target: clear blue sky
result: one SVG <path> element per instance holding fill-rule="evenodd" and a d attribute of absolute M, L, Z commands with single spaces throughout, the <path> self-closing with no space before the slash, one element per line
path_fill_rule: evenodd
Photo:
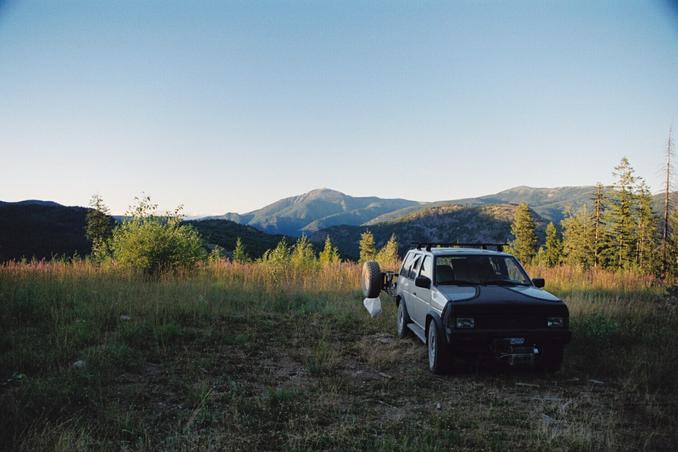
<path fill-rule="evenodd" d="M 277 199 L 326 186 L 351 194 L 438 200 L 487 194 L 516 185 L 547 186 L 580 185 L 611 181 L 611 168 L 625 155 L 656 191 L 659 187 L 659 170 L 669 126 L 678 127 L 678 6 L 669 0 L 603 1 L 342 1 L 43 1 L 0 0 L 0 200 L 49 199 L 71 205 L 85 205 L 92 193 L 100 193 L 115 212 L 122 212 L 135 195 L 145 191 L 167 208 L 183 203 L 188 214 L 251 210 Z"/>

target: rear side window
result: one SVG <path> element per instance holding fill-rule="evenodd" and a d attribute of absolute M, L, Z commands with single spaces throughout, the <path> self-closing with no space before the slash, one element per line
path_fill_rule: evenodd
<path fill-rule="evenodd" d="M 421 265 L 421 255 L 417 255 L 408 273 L 408 278 L 411 279 L 415 279 L 418 273 L 420 265 Z"/>
<path fill-rule="evenodd" d="M 400 275 L 404 277 L 408 277 L 409 270 L 411 266 L 413 259 L 415 255 L 413 252 L 409 252 L 405 258 L 400 273 Z"/>

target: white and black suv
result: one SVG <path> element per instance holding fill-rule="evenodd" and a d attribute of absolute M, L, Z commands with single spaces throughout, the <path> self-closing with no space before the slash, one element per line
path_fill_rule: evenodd
<path fill-rule="evenodd" d="M 568 308 L 563 301 L 543 289 L 545 282 L 539 278 L 531 279 L 515 257 L 502 251 L 502 245 L 492 244 L 452 245 L 424 243 L 408 251 L 398 273 L 380 271 L 379 264 L 373 261 L 367 262 L 363 265 L 362 285 L 365 298 L 376 298 L 383 289 L 394 298 L 397 306 L 397 335 L 405 338 L 411 331 L 428 346 L 429 369 L 436 374 L 447 370 L 452 357 L 485 354 L 512 365 L 531 365 L 547 371 L 560 370 L 564 347 L 571 339 Z"/>

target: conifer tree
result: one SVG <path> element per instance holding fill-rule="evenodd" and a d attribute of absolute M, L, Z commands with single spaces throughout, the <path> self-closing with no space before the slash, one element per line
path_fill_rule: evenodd
<path fill-rule="evenodd" d="M 332 244 L 329 234 L 328 236 L 327 234 L 323 249 L 319 256 L 319 260 L 320 264 L 324 266 L 340 262 L 341 261 L 338 249 Z"/>
<path fill-rule="evenodd" d="M 212 264 L 214 264 L 218 263 L 222 261 L 224 257 L 223 250 L 223 248 L 217 245 L 210 251 L 210 252 L 208 256 L 208 262 Z"/>
<path fill-rule="evenodd" d="M 605 197 L 605 188 L 599 181 L 596 185 L 592 200 L 593 208 L 592 207 L 591 225 L 592 229 L 591 246 L 591 250 L 593 254 L 593 266 L 598 266 L 601 262 L 601 254 L 604 244 L 604 227 L 605 225 L 603 219 L 604 215 L 606 198 Z"/>
<path fill-rule="evenodd" d="M 292 265 L 296 268 L 309 268 L 315 265 L 316 261 L 314 248 L 306 235 L 302 235 L 297 241 L 292 249 L 290 258 Z"/>
<path fill-rule="evenodd" d="M 383 268 L 390 268 L 394 269 L 398 267 L 400 258 L 399 257 L 398 249 L 399 247 L 395 233 L 392 235 L 384 246 L 377 254 L 376 259 Z"/>
<path fill-rule="evenodd" d="M 236 241 L 236 245 L 232 255 L 233 261 L 240 263 L 247 263 L 250 259 L 246 252 L 246 248 L 239 236 Z"/>
<path fill-rule="evenodd" d="M 668 236 L 667 251 L 667 263 L 665 269 L 666 275 L 673 276 L 673 277 L 678 276 L 678 234 L 671 234 Z M 670 231 L 678 231 L 678 210 L 671 210 L 669 217 L 669 225 Z"/>
<path fill-rule="evenodd" d="M 90 209 L 87 213 L 86 218 L 85 232 L 86 238 L 92 243 L 92 255 L 96 261 L 103 259 L 110 254 L 109 243 L 112 234 L 114 223 L 108 208 L 104 203 L 103 198 L 95 193 L 90 200 Z"/>
<path fill-rule="evenodd" d="M 639 177 L 638 192 L 638 213 L 637 236 L 637 264 L 640 270 L 647 274 L 652 274 L 660 270 L 658 264 L 658 255 L 656 246 L 657 236 L 657 220 L 653 208 L 653 200 L 649 188 L 643 179 Z"/>
<path fill-rule="evenodd" d="M 563 242 L 562 242 L 564 261 L 571 265 L 587 268 L 593 264 L 594 254 L 592 251 L 592 241 L 593 231 L 591 217 L 586 206 L 582 206 L 575 214 L 570 213 L 561 223 L 563 231 Z"/>
<path fill-rule="evenodd" d="M 547 225 L 546 232 L 546 237 L 543 254 L 544 263 L 549 267 L 553 267 L 561 263 L 562 255 L 562 244 L 557 230 L 554 224 L 551 222 Z"/>
<path fill-rule="evenodd" d="M 360 263 L 375 259 L 377 254 L 375 242 L 373 234 L 368 230 L 361 234 L 361 239 L 359 245 L 360 256 L 359 257 Z"/>
<path fill-rule="evenodd" d="M 290 257 L 290 250 L 286 238 L 283 237 L 274 249 L 266 251 L 262 257 L 262 262 L 276 267 L 282 267 L 288 264 Z"/>
<path fill-rule="evenodd" d="M 617 269 L 631 268 L 636 263 L 637 227 L 636 213 L 637 199 L 635 193 L 636 177 L 628 159 L 625 156 L 615 168 L 613 175 L 617 178 L 606 214 L 605 248 L 607 263 L 609 267 Z"/>
<path fill-rule="evenodd" d="M 537 253 L 537 240 L 535 223 L 531 211 L 526 203 L 521 203 L 516 210 L 511 229 L 514 239 L 510 244 L 510 250 L 518 259 L 524 263 L 530 263 Z"/>

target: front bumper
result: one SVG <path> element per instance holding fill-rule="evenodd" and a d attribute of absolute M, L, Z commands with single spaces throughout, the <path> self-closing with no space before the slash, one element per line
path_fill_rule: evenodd
<path fill-rule="evenodd" d="M 524 344 L 536 344 L 548 347 L 556 345 L 564 345 L 569 343 L 571 339 L 571 331 L 565 328 L 553 329 L 507 330 L 509 329 L 495 330 L 471 329 L 454 329 L 449 327 L 445 329 L 447 342 L 451 349 L 458 352 L 492 352 L 494 345 L 497 341 L 512 338 L 519 338 L 524 339 Z"/>

